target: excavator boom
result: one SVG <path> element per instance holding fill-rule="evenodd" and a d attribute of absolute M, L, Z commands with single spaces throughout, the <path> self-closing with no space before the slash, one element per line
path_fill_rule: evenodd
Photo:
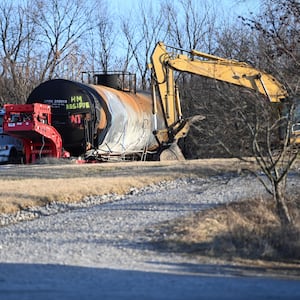
<path fill-rule="evenodd" d="M 281 102 L 281 100 L 287 97 L 287 92 L 283 86 L 271 75 L 256 69 L 249 64 L 232 60 L 228 60 L 209 55 L 193 50 L 192 49 L 191 54 L 204 58 L 204 60 L 191 59 L 187 56 L 183 55 L 179 55 L 173 59 L 168 60 L 168 65 L 175 70 L 187 72 L 210 78 L 252 89 L 266 96 L 272 102 Z"/>
<path fill-rule="evenodd" d="M 158 83 L 163 83 L 168 68 L 181 72 L 185 72 L 219 80 L 225 82 L 252 89 L 268 97 L 271 102 L 279 102 L 288 96 L 288 94 L 284 86 L 275 78 L 271 75 L 267 73 L 257 69 L 246 63 L 233 60 L 226 59 L 194 50 L 188 51 L 189 55 L 177 54 L 167 52 L 166 47 L 163 42 L 158 42 L 154 50 L 152 57 L 152 63 L 156 71 Z"/>
<path fill-rule="evenodd" d="M 154 116 L 157 107 L 157 103 L 160 102 L 164 113 L 166 124 L 166 130 L 161 130 L 155 134 L 160 142 L 165 142 L 172 143 L 172 140 L 176 140 L 186 135 L 189 128 L 190 121 L 183 118 L 181 108 L 178 91 L 174 79 L 174 71 L 184 72 L 214 79 L 254 90 L 268 98 L 270 102 L 280 102 L 288 96 L 286 89 L 278 80 L 271 75 L 267 73 L 257 69 L 246 63 L 227 59 L 204 53 L 194 50 L 189 51 L 167 46 L 174 51 L 168 52 L 163 42 L 158 42 L 152 54 L 150 68 L 151 69 L 153 94 L 153 110 Z M 186 51 L 188 55 L 181 54 Z"/>

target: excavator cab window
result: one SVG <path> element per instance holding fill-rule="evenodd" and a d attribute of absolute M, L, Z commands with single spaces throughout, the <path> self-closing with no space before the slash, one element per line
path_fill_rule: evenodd
<path fill-rule="evenodd" d="M 292 134 L 296 134 L 294 133 L 300 134 L 300 99 L 297 99 L 295 104 L 295 108 L 293 116 Z M 288 103 L 284 103 L 282 111 L 282 117 L 288 117 L 289 112 L 290 108 L 290 103 L 286 102 Z"/>

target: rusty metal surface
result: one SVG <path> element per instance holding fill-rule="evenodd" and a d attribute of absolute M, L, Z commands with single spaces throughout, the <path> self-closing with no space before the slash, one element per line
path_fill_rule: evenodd
<path fill-rule="evenodd" d="M 102 86 L 92 86 L 99 94 L 106 104 L 110 116 L 110 120 L 103 129 L 103 122 L 100 121 L 99 125 L 100 133 L 98 137 L 98 150 L 99 154 L 116 154 L 140 152 L 144 149 L 152 150 L 157 148 L 158 144 L 153 133 L 155 126 L 152 111 L 152 102 L 150 94 L 135 93 L 129 93 Z M 159 128 L 163 128 L 164 124 L 164 119 L 160 109 L 158 114 L 157 125 Z"/>

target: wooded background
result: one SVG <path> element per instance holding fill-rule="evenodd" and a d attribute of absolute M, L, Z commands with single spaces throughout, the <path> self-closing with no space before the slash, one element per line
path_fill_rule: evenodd
<path fill-rule="evenodd" d="M 299 94 L 300 52 L 300 5 L 298 0 L 267 0 L 261 1 L 259 12 L 234 17 L 208 1 L 191 0 L 159 1 L 154 5 L 152 1 L 138 1 L 134 10 L 128 15 L 115 12 L 108 0 L 87 1 L 72 0 L 2 1 L 0 7 L 0 104 L 11 103 L 25 103 L 30 92 L 40 83 L 50 79 L 61 78 L 81 81 L 83 71 L 117 71 L 137 73 L 137 89 L 148 90 L 150 86 L 150 76 L 147 66 L 156 42 L 163 40 L 165 44 L 188 50 L 193 49 L 230 59 L 246 62 L 273 75 L 287 87 L 290 97 L 295 98 Z M 188 117 L 198 113 L 206 116 L 205 120 L 193 127 L 189 136 L 181 142 L 185 155 L 190 158 L 223 156 L 244 153 L 250 149 L 245 128 L 245 119 L 255 121 L 259 118 L 264 121 L 272 114 L 265 114 L 270 107 L 265 99 L 246 90 L 230 86 L 221 82 L 188 74 L 176 74 L 182 101 L 184 116 Z"/>

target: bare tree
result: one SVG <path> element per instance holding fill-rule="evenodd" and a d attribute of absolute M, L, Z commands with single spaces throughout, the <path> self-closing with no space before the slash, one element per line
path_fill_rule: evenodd
<path fill-rule="evenodd" d="M 57 67 L 68 59 L 76 49 L 78 40 L 86 33 L 89 28 L 89 19 L 91 15 L 92 9 L 91 7 L 88 8 L 81 0 L 65 0 L 61 1 L 57 0 L 52 0 L 48 1 L 42 0 L 31 2 L 31 7 L 35 8 L 34 13 L 30 16 L 36 31 L 36 35 L 35 46 L 37 50 L 36 54 L 39 59 L 40 67 L 39 82 L 49 79 L 61 74 L 56 74 Z"/>
<path fill-rule="evenodd" d="M 148 86 L 147 78 L 148 72 L 147 62 L 148 62 L 153 48 L 157 41 L 164 39 L 164 30 L 165 20 L 161 9 L 154 8 L 152 2 L 139 2 L 139 13 L 135 23 L 132 18 L 123 18 L 122 25 L 122 31 L 128 45 L 127 66 L 133 60 L 136 69 L 140 79 L 141 80 L 140 87 L 145 90 Z"/>
<path fill-rule="evenodd" d="M 114 68 L 118 69 L 118 71 L 122 70 L 115 67 L 115 52 L 117 45 L 117 38 L 118 34 L 115 31 L 115 23 L 113 20 L 113 16 L 111 13 L 110 7 L 108 6 L 106 1 L 102 0 L 103 1 L 98 1 L 94 8 L 93 14 L 90 21 L 92 25 L 85 39 L 87 47 L 85 47 L 88 59 L 87 63 L 89 71 L 95 72 L 96 71 L 100 71 L 106 73 Z"/>
<path fill-rule="evenodd" d="M 1 74 L 0 82 L 1 96 L 5 98 L 4 102 L 25 102 L 30 92 L 34 86 L 47 79 L 58 76 L 73 77 L 78 77 L 78 72 L 74 72 L 75 67 L 82 65 L 84 56 L 80 51 L 79 40 L 87 30 L 89 25 L 89 17 L 91 13 L 92 7 L 88 8 L 78 0 L 53 0 L 47 1 L 43 0 L 35 1 L 28 0 L 20 3 L 3 2 L 0 7 L 0 30 L 1 38 L 0 42 Z"/>
<path fill-rule="evenodd" d="M 281 114 L 277 121 L 266 126 L 265 131 L 267 146 L 267 151 L 263 151 L 257 140 L 258 128 L 251 128 L 253 133 L 253 148 L 257 160 L 267 179 L 271 184 L 269 191 L 273 196 L 277 206 L 278 214 L 283 224 L 292 223 L 292 216 L 288 209 L 287 202 L 286 185 L 288 173 L 299 153 L 300 131 L 299 125 L 300 117 L 299 88 L 300 76 L 300 5 L 298 1 L 292 0 L 276 1 L 266 1 L 263 6 L 264 10 L 264 14 L 253 20 L 244 20 L 252 28 L 254 32 L 258 33 L 261 55 L 265 68 L 277 76 L 288 90 L 289 97 L 281 109 Z M 281 129 L 281 147 L 279 148 L 275 157 L 270 149 L 270 140 L 271 134 L 274 129 Z"/>
<path fill-rule="evenodd" d="M 292 102 L 284 114 L 279 114 L 280 105 L 271 103 L 262 96 L 242 88 L 238 88 L 224 83 L 214 82 L 210 79 L 204 81 L 205 89 L 199 90 L 199 81 L 190 91 L 190 97 L 200 102 L 195 110 L 199 114 L 206 116 L 205 120 L 192 128 L 192 141 L 200 151 L 204 152 L 205 157 L 233 157 L 238 158 L 249 165 L 248 171 L 252 171 L 273 198 L 279 217 L 283 226 L 293 223 L 293 216 L 288 206 L 288 199 L 286 191 L 286 186 L 289 172 L 299 153 L 299 147 L 295 142 L 295 137 L 300 134 L 292 131 L 295 123 L 294 112 L 295 107 Z M 257 172 L 255 165 L 259 166 L 261 172 Z"/>
<path fill-rule="evenodd" d="M 245 26 L 237 20 L 236 21 L 233 27 L 232 21 L 225 20 L 220 26 L 216 33 L 216 46 L 214 55 L 222 57 L 226 57 L 228 59 L 232 59 L 249 63 L 249 64 L 254 66 L 258 65 L 259 61 L 258 49 L 255 47 L 256 43 L 256 37 L 251 29 Z"/>
<path fill-rule="evenodd" d="M 254 97 L 249 95 L 246 100 L 246 106 L 237 105 L 236 100 L 241 101 L 241 98 L 237 98 L 232 102 L 233 98 L 227 98 L 226 102 L 232 106 L 231 111 L 233 114 L 235 124 L 243 124 L 244 128 L 247 132 L 250 152 L 263 173 L 263 175 L 255 173 L 260 181 L 272 196 L 276 205 L 278 215 L 281 221 L 282 225 L 290 224 L 293 220 L 287 204 L 286 186 L 288 173 L 291 167 L 296 159 L 298 154 L 298 150 L 295 146 L 292 134 L 292 128 L 294 120 L 293 116 L 294 112 L 294 104 L 289 108 L 286 115 L 281 115 L 277 114 L 277 108 L 273 106 L 261 97 L 257 95 Z M 222 145 L 231 156 L 240 158 L 241 160 L 251 162 L 239 153 L 234 153 L 232 146 L 228 141 L 223 141 Z M 244 135 L 244 143 L 246 137 Z M 281 136 L 278 135 L 281 131 Z M 248 107 L 251 105 L 252 109 Z"/>
<path fill-rule="evenodd" d="M 273 197 L 282 226 L 293 223 L 293 216 L 289 207 L 286 186 L 289 172 L 299 153 L 300 131 L 300 113 L 299 96 L 299 39 L 299 26 L 300 22 L 299 15 L 299 4 L 292 0 L 283 1 L 266 1 L 262 15 L 252 20 L 242 18 L 252 31 L 255 38 L 251 48 L 251 39 L 244 39 L 250 42 L 246 49 L 252 49 L 258 56 L 257 60 L 252 57 L 252 62 L 257 64 L 257 69 L 261 69 L 277 77 L 287 90 L 289 97 L 282 103 L 272 103 L 267 99 L 244 90 L 239 91 L 234 87 L 211 81 L 212 91 L 215 95 L 208 97 L 209 101 L 201 98 L 200 113 L 207 116 L 206 120 L 202 122 L 200 126 L 195 129 L 200 137 L 205 135 L 207 140 L 216 147 L 221 147 L 226 151 L 227 155 L 245 160 L 245 156 L 250 154 L 255 160 L 263 174 L 256 174 L 258 178 Z M 226 41 L 222 39 L 222 44 L 226 47 L 227 55 L 231 54 L 245 57 L 246 53 L 239 53 L 232 48 L 234 43 L 229 43 L 230 48 L 226 46 Z M 235 45 L 240 45 L 242 41 L 238 41 Z M 233 37 L 227 33 L 227 37 Z M 206 121 L 208 125 L 204 127 Z"/>
<path fill-rule="evenodd" d="M 28 14 L 24 7 L 7 2 L 3 2 L 0 7 L 0 30 L 1 38 L 0 42 L 1 48 L 0 54 L 1 64 L 1 71 L 0 84 L 1 94 L 5 102 L 24 102 L 34 82 L 34 75 L 32 72 L 32 62 L 30 56 L 30 52 L 32 48 L 32 44 L 34 29 L 28 18 Z"/>
<path fill-rule="evenodd" d="M 177 1 L 170 1 L 164 2 L 162 6 L 167 20 L 167 34 L 165 42 L 183 49 L 200 49 L 212 53 L 215 46 L 215 41 L 214 37 L 216 32 L 216 9 L 212 6 L 210 1 L 202 1 L 200 7 L 198 1 L 192 0 L 179 0 Z"/>

